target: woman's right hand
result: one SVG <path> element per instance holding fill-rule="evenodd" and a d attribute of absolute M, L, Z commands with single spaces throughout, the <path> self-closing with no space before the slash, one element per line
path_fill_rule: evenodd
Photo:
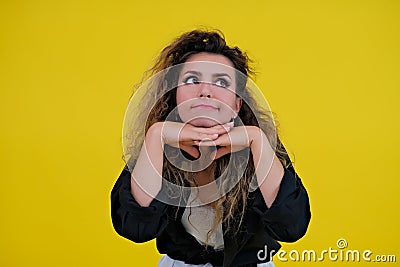
<path fill-rule="evenodd" d="M 182 149 L 195 158 L 199 158 L 200 154 L 197 143 L 197 141 L 213 140 L 217 139 L 220 135 L 224 134 L 230 131 L 233 126 L 233 121 L 222 125 L 217 125 L 209 128 L 201 127 L 197 127 L 187 123 L 174 122 L 168 121 L 158 122 L 154 124 L 150 127 L 148 132 L 156 132 L 156 136 L 160 136 L 163 144 L 165 144 Z"/>

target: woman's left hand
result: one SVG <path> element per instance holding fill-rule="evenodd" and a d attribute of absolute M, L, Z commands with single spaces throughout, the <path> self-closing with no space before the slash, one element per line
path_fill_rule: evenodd
<path fill-rule="evenodd" d="M 218 149 L 214 153 L 213 160 L 217 159 L 227 154 L 239 151 L 251 146 L 252 142 L 257 138 L 261 138 L 263 133 L 259 127 L 253 126 L 237 126 L 239 127 L 234 127 L 227 133 L 220 135 L 216 140 L 195 141 L 195 144 L 201 147 L 214 146 L 218 146 Z"/>

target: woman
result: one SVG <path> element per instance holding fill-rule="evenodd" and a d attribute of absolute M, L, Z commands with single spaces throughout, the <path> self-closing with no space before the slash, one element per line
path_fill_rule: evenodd
<path fill-rule="evenodd" d="M 248 76 L 253 74 L 249 66 L 250 59 L 237 47 L 229 47 L 219 32 L 194 30 L 179 37 L 163 50 L 153 66 L 146 74 L 152 78 L 141 84 L 141 89 L 136 92 L 126 114 L 124 128 L 124 158 L 126 166 L 115 184 L 111 194 L 112 205 L 111 210 L 114 228 L 122 236 L 136 242 L 145 242 L 156 238 L 158 251 L 163 255 L 158 266 L 273 266 L 272 257 L 281 246 L 277 241 L 294 242 L 305 234 L 310 218 L 310 207 L 307 193 L 276 133 L 276 129 L 271 113 L 262 105 L 260 96 Z"/>

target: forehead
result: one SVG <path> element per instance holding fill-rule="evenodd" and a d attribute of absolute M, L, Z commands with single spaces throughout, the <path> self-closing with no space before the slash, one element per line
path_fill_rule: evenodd
<path fill-rule="evenodd" d="M 186 59 L 186 62 L 203 61 L 213 62 L 218 63 L 232 67 L 234 67 L 232 61 L 228 58 L 225 56 L 218 54 L 204 52 L 200 52 L 189 57 L 187 61 Z"/>
<path fill-rule="evenodd" d="M 234 74 L 235 70 L 232 61 L 228 58 L 222 55 L 210 53 L 202 52 L 193 55 L 189 57 L 187 61 L 183 65 L 182 72 L 190 70 L 195 70 L 199 71 L 203 73 L 221 73 Z"/>

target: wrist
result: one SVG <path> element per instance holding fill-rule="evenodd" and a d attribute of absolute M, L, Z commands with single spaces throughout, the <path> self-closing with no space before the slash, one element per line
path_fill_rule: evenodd
<path fill-rule="evenodd" d="M 162 135 L 162 129 L 163 125 L 162 122 L 157 122 L 152 125 L 151 125 L 146 134 L 145 138 L 145 142 L 148 144 L 152 143 L 153 145 L 157 144 L 164 145 L 164 139 Z"/>
<path fill-rule="evenodd" d="M 248 126 L 248 133 L 249 143 L 251 148 L 261 143 L 263 139 L 263 136 L 264 134 L 262 130 L 256 126 Z"/>

